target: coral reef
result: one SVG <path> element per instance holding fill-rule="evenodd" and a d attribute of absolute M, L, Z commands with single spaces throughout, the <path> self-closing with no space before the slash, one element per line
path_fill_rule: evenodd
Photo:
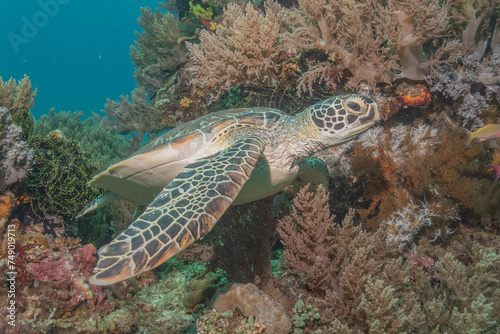
<path fill-rule="evenodd" d="M 406 260 L 399 256 L 395 243 L 386 243 L 387 229 L 380 228 L 374 233 L 366 232 L 352 223 L 352 215 L 344 219 L 341 226 L 334 224 L 327 205 L 327 194 L 321 188 L 315 196 L 303 188 L 294 201 L 295 208 L 291 216 L 280 221 L 280 233 L 285 249 L 285 268 L 288 274 L 279 279 L 289 282 L 281 287 L 290 294 L 300 293 L 317 297 L 306 299 L 299 297 L 294 307 L 294 333 L 300 333 L 304 330 L 327 330 L 343 333 L 397 333 L 414 331 L 419 333 L 442 332 L 467 333 L 472 327 L 477 332 L 495 331 L 500 324 L 498 317 L 493 311 L 496 307 L 499 284 L 497 263 L 500 259 L 497 249 L 499 240 L 493 235 L 482 240 L 471 238 L 472 232 L 466 230 L 456 231 L 460 238 L 446 250 L 431 245 L 428 240 L 420 243 L 421 251 L 429 255 L 413 255 Z M 302 288 L 290 284 L 295 277 L 304 283 Z M 327 265 L 319 266 L 327 254 L 330 258 Z"/>
<path fill-rule="evenodd" d="M 467 0 L 282 0 L 278 1 L 214 0 L 167 0 L 157 9 L 142 8 L 137 39 L 131 51 L 138 88 L 118 101 L 107 100 L 103 118 L 85 119 L 83 113 L 49 111 L 36 125 L 30 112 L 36 93 L 29 79 L 0 81 L 0 269 L 6 272 L 12 256 L 16 266 L 16 329 L 7 326 L 9 299 L 5 281 L 0 282 L 0 332 L 66 333 L 495 333 L 500 330 L 500 257 L 499 253 L 500 191 L 493 168 L 500 164 L 500 145 L 497 139 L 468 143 L 461 125 L 473 130 L 487 124 L 499 124 L 500 62 L 499 1 Z M 87 283 L 96 262 L 96 247 L 131 221 L 133 208 L 124 201 L 75 222 L 72 216 L 97 195 L 85 185 L 91 176 L 158 135 L 162 131 L 216 110 L 257 106 L 277 108 L 293 114 L 326 97 L 356 90 L 377 100 L 384 122 L 361 136 L 357 141 L 316 154 L 327 163 L 330 175 L 328 188 L 308 186 L 300 191 L 289 189 L 272 198 L 230 208 L 208 236 L 158 268 L 126 281 L 103 288 Z M 229 280 L 233 284 L 209 305 L 215 290 Z M 8 250 L 14 239 L 14 254 Z"/>
<path fill-rule="evenodd" d="M 302 298 L 300 298 L 295 305 L 293 309 L 293 319 L 294 333 L 303 333 L 301 328 L 306 327 L 313 327 L 319 325 L 319 320 L 321 316 L 319 308 L 317 306 L 317 301 L 310 296 L 305 304 Z"/>
<path fill-rule="evenodd" d="M 214 310 L 204 312 L 198 319 L 196 326 L 196 334 L 230 334 L 232 333 L 249 334 L 267 333 L 264 330 L 265 326 L 257 321 L 252 317 L 246 318 L 239 312 L 228 311 L 221 313 Z"/>
<path fill-rule="evenodd" d="M 128 96 L 121 96 L 121 102 L 112 101 L 108 98 L 105 107 L 102 111 L 106 116 L 101 118 L 94 112 L 94 118 L 100 125 L 112 131 L 116 131 L 122 134 L 127 134 L 133 132 L 137 132 L 137 135 L 132 133 L 132 139 L 127 139 L 130 145 L 130 152 L 137 150 L 145 135 L 149 133 L 148 137 L 152 140 L 156 138 L 157 134 L 163 130 L 166 124 L 162 117 L 161 113 L 148 102 L 144 88 L 136 88 L 132 93 L 130 102 Z"/>
<path fill-rule="evenodd" d="M 211 299 L 215 293 L 216 289 L 222 285 L 226 278 L 220 274 L 210 272 L 203 276 L 198 276 L 192 279 L 185 284 L 185 288 L 186 294 L 183 304 L 187 311 L 193 311 L 199 307 L 199 305 L 208 305 Z"/>
<path fill-rule="evenodd" d="M 34 102 L 34 98 L 37 93 L 37 89 L 33 90 L 29 78 L 26 74 L 23 79 L 18 81 L 12 78 L 5 82 L 0 75 L 0 106 L 9 109 L 13 119 L 17 120 L 19 115 L 33 108 Z"/>
<path fill-rule="evenodd" d="M 136 67 L 135 77 L 139 86 L 144 88 L 151 95 L 155 94 L 165 83 L 164 81 L 174 74 L 180 66 L 187 61 L 187 51 L 183 43 L 177 43 L 182 34 L 182 22 L 175 18 L 171 13 L 164 14 L 157 9 L 153 12 L 150 8 L 141 8 L 141 12 L 142 16 L 138 19 L 139 26 L 144 30 L 141 34 L 136 32 L 137 38 L 135 46 L 131 46 L 130 53 Z"/>
<path fill-rule="evenodd" d="M 241 284 L 233 284 L 229 287 L 221 288 L 214 300 L 211 307 L 219 312 L 233 311 L 237 306 L 246 317 L 253 317 L 262 324 L 264 325 L 267 333 L 284 334 L 289 333 L 291 329 L 291 320 L 287 315 L 283 306 L 275 302 L 267 295 L 259 290 L 255 285 L 249 283 L 245 285 Z"/>
<path fill-rule="evenodd" d="M 47 283 L 53 284 L 59 288 L 58 299 L 66 301 L 68 307 L 73 307 L 85 300 L 94 298 L 91 287 L 96 290 L 100 288 L 89 286 L 85 281 L 85 277 L 89 277 L 92 273 L 97 259 L 96 255 L 97 251 L 92 245 L 86 245 L 71 252 L 63 245 L 59 245 L 56 251 L 48 250 L 40 254 L 43 258 L 30 263 L 26 269 L 37 283 L 34 285 L 42 291 Z M 62 282 L 68 287 L 64 288 Z M 96 298 L 95 303 L 98 303 Z"/>
<path fill-rule="evenodd" d="M 31 207 L 36 217 L 43 218 L 47 214 L 55 214 L 72 220 L 81 209 L 98 195 L 101 191 L 86 185 L 92 176 L 98 173 L 97 169 L 89 160 L 77 141 L 65 137 L 59 132 L 51 132 L 47 137 L 37 137 L 30 141 L 30 146 L 34 148 L 37 159 L 32 171 L 26 179 L 26 194 L 30 199 Z"/>
<path fill-rule="evenodd" d="M 16 254 L 14 261 L 17 274 L 16 306 L 17 314 L 16 331 L 20 332 L 41 333 L 72 327 L 75 332 L 94 331 L 100 318 L 109 313 L 114 308 L 107 299 L 101 287 L 93 286 L 88 284 L 88 279 L 92 274 L 94 266 L 97 260 L 95 247 L 91 245 L 82 246 L 77 239 L 50 236 L 41 233 L 43 223 L 25 225 L 20 221 L 16 219 L 9 221 L 10 226 L 14 226 Z M 8 298 L 4 297 L 0 306 L 0 312 L 3 318 L 6 314 Z M 2 246 L 7 239 L 7 234 L 4 229 L 1 236 Z M 3 259 L 0 263 L 1 270 L 6 270 L 7 261 Z M 2 286 L 2 296 L 7 289 Z"/>
<path fill-rule="evenodd" d="M 193 75 L 192 83 L 202 89 L 211 91 L 210 101 L 215 101 L 223 91 L 228 90 L 230 86 L 257 81 L 268 84 L 274 84 L 277 80 L 278 61 L 280 52 L 279 34 L 283 31 L 284 24 L 280 6 L 272 2 L 267 2 L 265 6 L 266 16 L 262 15 L 250 2 L 244 9 L 237 5 L 229 4 L 222 18 L 221 24 L 214 33 L 203 29 L 200 33 L 200 44 L 188 43 L 188 48 L 191 54 L 190 59 L 192 63 L 188 69 Z"/>
<path fill-rule="evenodd" d="M 0 193 L 0 219 L 5 220 L 9 217 L 12 211 L 15 204 L 15 198 L 12 192 L 8 191 L 6 191 Z"/>
<path fill-rule="evenodd" d="M 458 221 L 462 219 L 472 222 L 482 222 L 482 224 L 494 224 L 499 218 L 498 203 L 499 190 L 492 181 L 481 161 L 487 161 L 486 157 L 487 151 L 479 144 L 464 149 L 466 142 L 464 135 L 449 126 L 444 129 L 437 130 L 423 124 L 416 126 L 396 126 L 384 129 L 380 127 L 371 130 L 361 137 L 359 142 L 354 144 L 351 156 L 352 174 L 359 180 L 365 180 L 367 188 L 363 199 L 370 203 L 368 208 L 363 208 L 358 211 L 368 227 L 375 227 L 384 222 L 389 224 L 391 233 L 403 244 L 412 243 L 416 234 L 423 229 L 430 239 L 439 242 L 445 240 L 456 230 Z"/>
<path fill-rule="evenodd" d="M 293 214 L 279 221 L 279 233 L 285 249 L 284 255 L 287 271 L 304 283 L 308 290 L 319 296 L 325 297 L 330 308 L 331 318 L 347 323 L 352 326 L 356 323 L 362 323 L 364 316 L 360 313 L 353 313 L 355 308 L 360 304 L 368 278 L 390 280 L 393 285 L 403 285 L 407 279 L 404 274 L 405 267 L 393 246 L 385 241 L 383 229 L 379 229 L 376 233 L 370 234 L 361 230 L 360 226 L 353 225 L 353 215 L 352 211 L 342 222 L 342 226 L 335 224 L 329 210 L 326 190 L 321 185 L 316 195 L 307 191 L 309 187 L 304 187 L 298 194 L 294 201 Z"/>
<path fill-rule="evenodd" d="M 111 133 L 97 124 L 90 118 L 84 118 L 85 115 L 83 111 L 77 112 L 64 111 L 56 112 L 53 107 L 48 114 L 43 114 L 36 123 L 34 134 L 43 137 L 55 130 L 59 130 L 66 136 L 79 142 L 83 150 L 89 153 L 89 157 L 98 169 L 101 171 L 105 169 L 110 165 L 124 158 L 124 153 L 127 142 L 123 136 Z"/>
<path fill-rule="evenodd" d="M 12 123 L 11 113 L 4 107 L 0 107 L 0 158 L 1 162 L 0 175 L 0 190 L 3 190 L 5 187 L 25 178 L 30 171 L 34 158 L 34 150 L 28 147 L 27 143 L 21 139 L 22 128 Z"/>
<path fill-rule="evenodd" d="M 132 92 L 132 100 L 141 100 L 145 98 L 141 95 L 147 93 L 149 100 L 140 103 L 148 110 L 156 110 L 152 123 L 141 130 L 157 133 L 157 127 L 163 128 L 167 126 L 173 127 L 202 115 L 206 113 L 206 105 L 200 101 L 197 91 L 188 86 L 190 79 L 186 72 L 184 67 L 188 59 L 188 53 L 184 41 L 197 38 L 196 25 L 185 18 L 181 20 L 177 18 L 187 10 L 177 10 L 177 6 L 188 9 L 180 3 L 171 6 L 160 2 L 161 7 L 170 11 L 166 14 L 157 10 L 153 11 L 149 8 L 141 8 L 142 16 L 137 20 L 144 32 L 137 34 L 137 40 L 131 48 L 131 56 L 136 67 L 135 77 L 139 88 L 143 93 L 139 94 L 140 90 Z M 127 117 L 126 113 L 130 112 L 123 108 L 117 112 L 125 114 L 121 116 L 119 114 L 107 115 L 111 117 Z M 122 97 L 121 106 L 127 106 Z M 201 8 L 199 3 L 192 8 Z M 180 103 L 187 100 L 192 103 Z M 124 129 L 129 132 L 134 130 Z M 149 107 L 146 103 L 152 103 Z"/>

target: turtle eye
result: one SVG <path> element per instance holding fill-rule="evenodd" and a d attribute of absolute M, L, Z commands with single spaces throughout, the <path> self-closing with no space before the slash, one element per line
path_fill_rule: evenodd
<path fill-rule="evenodd" d="M 349 107 L 352 111 L 357 112 L 359 112 L 361 110 L 361 106 L 357 103 L 353 101 L 347 101 L 346 103 L 347 107 Z"/>

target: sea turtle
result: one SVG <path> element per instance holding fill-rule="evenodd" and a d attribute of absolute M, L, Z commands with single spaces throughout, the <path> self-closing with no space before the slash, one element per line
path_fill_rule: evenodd
<path fill-rule="evenodd" d="M 83 214 L 118 198 L 124 198 L 146 208 L 130 226 L 110 243 L 99 249 L 99 259 L 90 282 L 96 285 L 107 285 L 130 278 L 159 265 L 208 233 L 230 205 L 251 202 L 277 193 L 299 178 L 303 179 L 326 172 L 325 163 L 318 159 L 307 158 L 315 152 L 350 141 L 375 124 L 380 118 L 377 104 L 371 99 L 360 95 L 353 94 L 332 97 L 307 108 L 293 117 L 273 108 L 254 108 L 225 110 L 213 113 L 181 125 L 152 141 L 127 159 L 111 166 L 90 181 L 91 186 L 102 188 L 107 191 L 85 208 Z"/>

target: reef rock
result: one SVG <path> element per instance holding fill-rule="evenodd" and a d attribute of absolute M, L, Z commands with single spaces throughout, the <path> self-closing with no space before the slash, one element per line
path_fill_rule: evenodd
<path fill-rule="evenodd" d="M 292 327 L 292 323 L 286 312 L 284 307 L 270 298 L 267 294 L 260 290 L 254 284 L 232 284 L 224 287 L 218 290 L 212 302 L 212 308 L 221 313 L 230 310 L 234 310 L 237 306 L 245 317 L 255 317 L 261 323 L 265 325 L 266 333 L 281 334 L 286 334 L 290 332 Z"/>

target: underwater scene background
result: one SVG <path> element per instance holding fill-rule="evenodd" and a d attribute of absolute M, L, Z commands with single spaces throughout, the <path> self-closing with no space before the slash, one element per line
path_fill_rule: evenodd
<path fill-rule="evenodd" d="M 500 333 L 500 103 L 500 0 L 282 0 L 278 1 L 172 0 L 156 3 L 129 1 L 123 6 L 143 6 L 136 24 L 126 34 L 138 31 L 130 50 L 120 56 L 121 61 L 73 66 L 74 78 L 50 87 L 50 71 L 41 62 L 22 73 L 15 57 L 39 43 L 36 34 L 55 34 L 50 25 L 61 18 L 69 0 L 46 0 L 31 6 L 33 17 L 26 17 L 28 28 L 4 27 L 0 84 L 0 266 L 4 278 L 0 282 L 0 333 Z M 89 283 L 99 258 L 96 250 L 110 243 L 133 222 L 136 205 L 120 199 L 79 218 L 77 214 L 103 192 L 87 184 L 92 178 L 174 127 L 227 108 L 273 107 L 293 116 L 319 101 L 346 93 L 362 94 L 376 101 L 383 120 L 354 140 L 314 154 L 328 166 L 328 180 L 322 187 L 296 182 L 274 196 L 229 208 L 209 233 L 161 265 L 130 279 L 102 287 Z M 88 87 L 83 105 L 80 98 L 58 99 L 79 87 Z M 54 100 L 37 105 L 42 86 Z M 117 74 L 127 61 L 132 61 L 135 72 Z M 115 29 L 99 32 L 113 43 Z M 73 11 L 75 22 L 82 12 Z"/>

